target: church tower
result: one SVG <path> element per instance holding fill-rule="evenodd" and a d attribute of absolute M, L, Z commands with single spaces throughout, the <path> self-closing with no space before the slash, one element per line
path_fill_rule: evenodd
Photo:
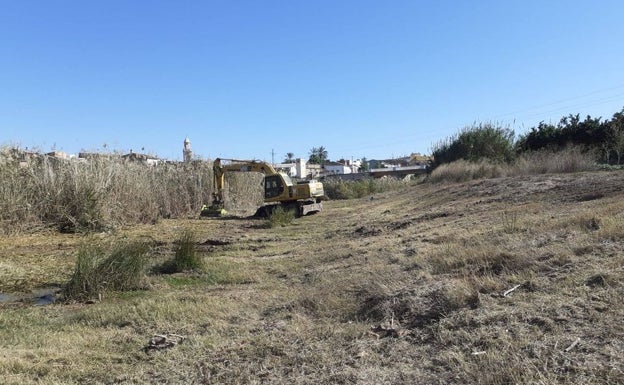
<path fill-rule="evenodd" d="M 192 159 L 192 154 L 191 145 L 190 141 L 188 137 L 186 137 L 183 143 L 184 144 L 183 153 L 183 160 L 185 163 L 189 163 Z"/>

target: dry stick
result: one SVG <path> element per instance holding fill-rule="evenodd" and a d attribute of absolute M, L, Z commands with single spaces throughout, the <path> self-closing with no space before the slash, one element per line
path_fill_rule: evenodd
<path fill-rule="evenodd" d="M 512 288 L 507 290 L 503 293 L 503 297 L 505 297 L 509 295 L 511 293 L 523 285 L 520 284 L 518 285 L 517 285 Z"/>
<path fill-rule="evenodd" d="M 568 352 L 571 350 L 581 341 L 580 337 L 577 337 L 577 339 L 563 351 Z"/>

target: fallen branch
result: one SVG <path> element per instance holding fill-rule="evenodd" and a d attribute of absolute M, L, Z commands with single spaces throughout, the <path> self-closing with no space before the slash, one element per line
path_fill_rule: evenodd
<path fill-rule="evenodd" d="M 580 337 L 576 337 L 578 338 L 570 345 L 563 351 L 568 352 L 571 350 L 581 341 Z"/>
<path fill-rule="evenodd" d="M 519 284 L 512 288 L 507 290 L 503 293 L 503 297 L 507 297 L 510 294 L 517 289 L 523 285 Z"/>

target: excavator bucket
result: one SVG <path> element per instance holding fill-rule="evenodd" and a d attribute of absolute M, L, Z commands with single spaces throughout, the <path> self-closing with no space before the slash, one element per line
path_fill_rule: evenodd
<path fill-rule="evenodd" d="M 222 217 L 227 215 L 227 211 L 223 208 L 223 205 L 213 204 L 214 205 L 206 206 L 208 205 L 203 205 L 200 214 L 201 217 Z"/>

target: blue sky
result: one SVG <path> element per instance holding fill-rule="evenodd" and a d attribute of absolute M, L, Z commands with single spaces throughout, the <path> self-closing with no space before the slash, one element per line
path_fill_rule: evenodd
<path fill-rule="evenodd" d="M 0 0 L 0 144 L 76 153 L 81 150 L 106 150 L 148 152 L 170 159 L 182 159 L 182 141 L 189 136 L 195 154 L 205 158 L 225 157 L 247 159 L 281 160 L 288 151 L 306 159 L 312 147 L 325 146 L 331 158 L 391 158 L 415 152 L 429 153 L 432 144 L 475 122 L 499 122 L 521 133 L 542 121 L 553 122 L 570 113 L 608 118 L 624 107 L 624 28 L 621 23 L 624 7 L 623 1 L 535 1 L 531 0 L 487 1 L 371 1 L 367 0 L 251 1 L 145 1 Z"/>

